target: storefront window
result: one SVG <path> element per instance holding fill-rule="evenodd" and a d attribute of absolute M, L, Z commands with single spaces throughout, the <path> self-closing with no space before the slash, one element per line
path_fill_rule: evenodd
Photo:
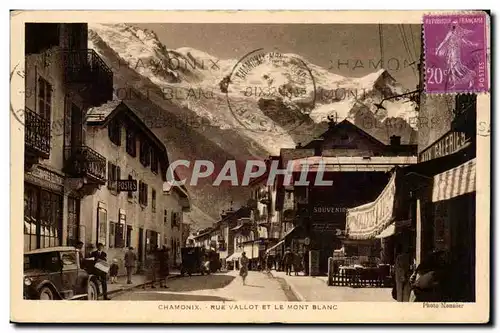
<path fill-rule="evenodd" d="M 40 248 L 57 246 L 61 246 L 62 212 L 62 196 L 42 189 L 38 187 L 27 184 L 25 185 L 24 224 L 24 249 L 28 251 L 33 249 Z"/>
<path fill-rule="evenodd" d="M 78 235 L 79 227 L 79 217 L 80 201 L 77 199 L 69 197 L 68 200 L 68 214 L 67 237 L 67 245 L 72 246 L 76 245 L 76 243 L 79 239 L 79 233 Z"/>

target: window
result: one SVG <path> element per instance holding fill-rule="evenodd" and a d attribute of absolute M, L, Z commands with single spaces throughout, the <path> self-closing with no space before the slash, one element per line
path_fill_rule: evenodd
<path fill-rule="evenodd" d="M 128 199 L 133 199 L 133 193 L 132 191 L 128 191 L 127 194 Z M 133 180 L 133 179 L 132 175 L 128 175 L 128 180 Z"/>
<path fill-rule="evenodd" d="M 110 139 L 110 141 L 119 146 L 121 145 L 121 126 L 118 120 L 113 120 L 109 123 L 108 128 L 108 135 Z"/>
<path fill-rule="evenodd" d="M 134 157 L 136 157 L 137 144 L 136 143 L 136 137 L 135 133 L 132 128 L 127 128 L 126 133 L 126 150 L 128 154 Z"/>
<path fill-rule="evenodd" d="M 110 162 L 108 162 L 108 189 L 115 191 L 117 191 L 117 180 L 119 180 L 121 175 L 121 172 L 120 167 Z"/>
<path fill-rule="evenodd" d="M 164 225 L 167 225 L 168 223 L 168 212 L 165 208 L 164 213 Z"/>
<path fill-rule="evenodd" d="M 147 206 L 148 202 L 148 185 L 140 181 L 139 184 L 139 202 L 142 206 L 143 205 Z"/>
<path fill-rule="evenodd" d="M 158 174 L 158 166 L 159 164 L 158 155 L 155 150 L 151 150 L 151 169 L 153 173 Z"/>
<path fill-rule="evenodd" d="M 75 246 L 79 239 L 79 218 L 80 204 L 80 200 L 68 196 L 68 213 L 67 236 L 67 246 Z"/>
<path fill-rule="evenodd" d="M 152 189 L 152 212 L 156 212 L 156 190 L 154 189 Z"/>
<path fill-rule="evenodd" d="M 132 230 L 133 230 L 132 226 L 127 226 L 126 242 L 126 246 L 127 248 L 131 246 L 131 242 Z"/>
<path fill-rule="evenodd" d="M 116 222 L 110 222 L 109 225 L 109 240 L 108 244 L 109 248 L 114 248 L 115 246 L 115 234 Z"/>
<path fill-rule="evenodd" d="M 141 142 L 140 149 L 140 160 L 141 164 L 146 167 L 150 165 L 151 161 L 151 151 L 150 146 L 146 140 L 142 140 Z"/>
<path fill-rule="evenodd" d="M 107 238 L 107 210 L 99 206 L 98 211 L 97 221 L 98 227 L 98 243 L 101 243 L 106 244 Z"/>
<path fill-rule="evenodd" d="M 44 79 L 40 77 L 38 80 L 38 113 L 47 120 L 51 119 L 51 112 L 52 90 L 52 86 Z"/>
<path fill-rule="evenodd" d="M 65 270 L 76 269 L 78 268 L 77 264 L 77 260 L 78 260 L 76 251 L 73 251 L 69 252 L 61 252 L 62 269 Z"/>
<path fill-rule="evenodd" d="M 62 196 L 42 189 L 38 187 L 25 184 L 24 201 L 24 249 L 27 251 L 39 248 L 52 247 L 61 245 L 62 238 L 63 202 Z"/>
<path fill-rule="evenodd" d="M 177 226 L 178 224 L 178 214 L 175 212 L 171 212 L 171 226 L 172 228 Z"/>
<path fill-rule="evenodd" d="M 115 226 L 115 248 L 120 248 L 124 247 L 125 243 L 125 237 L 126 215 L 120 211 L 119 214 L 119 221 Z"/>

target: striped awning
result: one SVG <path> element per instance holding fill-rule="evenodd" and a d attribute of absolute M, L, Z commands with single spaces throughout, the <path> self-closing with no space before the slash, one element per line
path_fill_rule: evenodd
<path fill-rule="evenodd" d="M 469 193 L 474 192 L 476 187 L 476 159 L 473 159 L 457 167 L 444 172 L 435 176 L 433 180 L 433 188 L 432 201 L 434 202 L 452 199 L 452 198 Z"/>

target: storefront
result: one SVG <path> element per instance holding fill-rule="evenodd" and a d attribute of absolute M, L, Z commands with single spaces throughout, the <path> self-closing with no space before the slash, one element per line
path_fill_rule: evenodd
<path fill-rule="evenodd" d="M 476 246 L 475 242 L 476 230 L 476 159 L 472 159 L 456 167 L 436 175 L 433 177 L 432 196 L 431 202 L 427 202 L 427 209 L 426 220 L 422 221 L 422 228 L 428 231 L 423 234 L 430 238 L 426 241 L 431 245 L 428 251 L 442 250 L 448 253 L 453 273 L 453 281 L 449 281 L 453 286 L 455 301 L 475 302 L 475 270 Z M 425 257 L 426 253 L 421 253 L 421 258 Z"/>
<path fill-rule="evenodd" d="M 28 251 L 39 248 L 58 246 L 63 245 L 64 217 L 63 211 L 64 199 L 63 191 L 64 185 L 64 177 L 39 167 L 28 173 L 25 173 L 24 192 L 24 251 Z M 72 217 L 72 232 L 67 235 L 75 238 L 74 230 L 78 231 L 78 217 L 71 209 Z M 76 203 L 73 199 L 71 202 Z"/>

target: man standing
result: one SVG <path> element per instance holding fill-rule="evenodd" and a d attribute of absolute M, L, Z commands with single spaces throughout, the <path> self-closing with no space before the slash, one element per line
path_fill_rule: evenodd
<path fill-rule="evenodd" d="M 78 241 L 75 246 L 76 250 L 77 249 L 79 257 L 80 268 L 83 268 L 85 255 L 83 250 L 84 244 L 83 242 L 79 241 Z"/>
<path fill-rule="evenodd" d="M 291 248 L 287 248 L 284 254 L 282 262 L 283 262 L 286 274 L 287 275 L 291 275 L 291 271 L 293 260 L 293 254 L 290 249 Z"/>
<path fill-rule="evenodd" d="M 133 271 L 136 265 L 137 256 L 136 255 L 133 250 L 133 247 L 129 247 L 128 251 L 125 253 L 124 260 L 125 265 L 127 274 L 127 284 L 132 284 L 131 278 L 132 278 Z"/>
<path fill-rule="evenodd" d="M 94 265 L 99 261 L 107 261 L 107 254 L 103 251 L 104 247 L 103 243 L 98 243 L 97 250 L 92 252 L 89 256 L 94 259 Z M 105 300 L 109 300 L 107 293 L 107 274 L 104 272 L 97 269 L 95 269 L 96 273 L 96 274 L 99 278 L 102 286 L 103 295 L 103 299 Z"/>
<path fill-rule="evenodd" d="M 411 264 L 411 258 L 408 247 L 404 247 L 402 253 L 398 254 L 395 260 L 395 276 L 396 290 L 397 302 L 409 302 L 411 289 L 410 288 Z"/>

